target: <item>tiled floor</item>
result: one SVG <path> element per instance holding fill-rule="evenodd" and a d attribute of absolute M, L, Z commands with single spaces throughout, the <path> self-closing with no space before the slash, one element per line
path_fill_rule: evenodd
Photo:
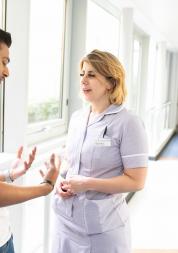
<path fill-rule="evenodd" d="M 148 176 L 146 184 L 145 189 L 135 194 L 129 203 L 130 212 L 131 216 L 132 238 L 132 248 L 140 250 L 141 251 L 136 251 L 133 253 L 152 253 L 163 252 L 167 253 L 178 252 L 178 160 L 161 160 L 155 162 L 151 161 L 149 165 Z M 162 251 L 153 251 L 150 249 L 160 250 Z M 147 251 L 141 250 L 142 249 L 149 250 Z"/>

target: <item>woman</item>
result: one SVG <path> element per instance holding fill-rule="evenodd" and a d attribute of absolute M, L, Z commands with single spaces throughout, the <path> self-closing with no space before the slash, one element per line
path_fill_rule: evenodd
<path fill-rule="evenodd" d="M 83 109 L 74 113 L 70 122 L 68 135 L 67 150 L 68 168 L 65 180 L 61 178 L 57 185 L 56 192 L 53 203 L 55 214 L 54 236 L 52 253 L 131 253 L 128 208 L 122 193 L 138 191 L 144 187 L 147 163 L 147 143 L 145 131 L 142 122 L 134 115 L 125 109 L 123 103 L 126 97 L 125 76 L 123 68 L 118 59 L 110 53 L 94 50 L 81 60 L 80 68 L 81 70 L 81 90 L 84 97 L 90 104 L 89 108 Z"/>

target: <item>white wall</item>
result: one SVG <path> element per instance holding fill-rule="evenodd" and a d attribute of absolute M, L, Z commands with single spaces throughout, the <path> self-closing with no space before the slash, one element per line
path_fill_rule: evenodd
<path fill-rule="evenodd" d="M 29 12 L 30 8 L 28 0 L 7 0 L 7 30 L 11 33 L 13 42 L 10 51 L 10 59 L 11 61 L 9 65 L 10 71 L 10 77 L 6 80 L 5 99 L 5 132 L 4 141 L 5 145 L 4 148 L 5 152 L 15 152 L 19 145 L 25 144 L 26 128 L 27 124 L 27 100 L 28 78 L 28 74 L 27 70 L 28 66 L 28 42 L 29 20 Z M 11 214 L 12 227 L 14 235 L 14 240 L 16 252 L 21 253 L 21 245 L 23 230 L 22 232 L 23 209 L 22 205 L 17 205 L 10 208 Z"/>
<path fill-rule="evenodd" d="M 30 1 L 26 0 L 21 1 L 19 0 L 7 0 L 7 30 L 11 33 L 13 42 L 10 51 L 10 58 L 11 62 L 9 65 L 10 73 L 10 77 L 6 80 L 5 103 L 5 125 L 4 140 L 5 146 L 4 148 L 5 152 L 15 152 L 19 145 L 25 144 L 25 140 L 27 123 L 27 102 L 28 80 L 28 49 L 29 21 L 29 13 L 30 7 L 29 5 Z"/>

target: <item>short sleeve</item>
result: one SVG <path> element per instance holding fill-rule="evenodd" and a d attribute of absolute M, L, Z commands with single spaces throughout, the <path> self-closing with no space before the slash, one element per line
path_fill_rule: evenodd
<path fill-rule="evenodd" d="M 147 137 L 144 125 L 142 121 L 138 117 L 134 115 L 130 115 L 128 119 L 127 118 L 123 125 L 123 130 L 121 139 L 120 148 L 121 156 L 124 168 L 126 169 L 128 168 L 147 167 L 148 163 L 148 144 Z"/>

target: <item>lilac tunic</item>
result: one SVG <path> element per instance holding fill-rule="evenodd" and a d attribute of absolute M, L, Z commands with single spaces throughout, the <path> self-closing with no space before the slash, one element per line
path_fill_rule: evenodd
<path fill-rule="evenodd" d="M 111 105 L 93 121 L 88 122 L 90 111 L 88 108 L 75 112 L 70 121 L 67 144 L 68 166 L 69 166 L 66 178 L 77 174 L 90 177 L 101 178 L 109 178 L 122 175 L 125 169 L 141 167 L 147 167 L 148 153 L 147 140 L 145 130 L 142 121 L 136 116 L 126 110 L 123 106 Z M 74 197 L 67 199 L 63 199 L 56 195 L 53 197 L 53 206 L 55 213 L 55 220 L 53 240 L 52 253 L 131 253 L 128 207 L 122 194 L 106 194 L 93 191 L 86 191 L 88 192 L 78 194 Z"/>

